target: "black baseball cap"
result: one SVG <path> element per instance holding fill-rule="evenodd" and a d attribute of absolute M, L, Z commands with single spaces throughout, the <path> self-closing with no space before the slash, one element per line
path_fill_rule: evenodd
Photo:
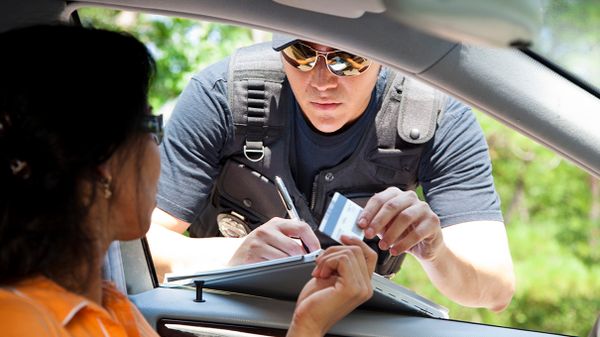
<path fill-rule="evenodd" d="M 295 37 L 288 35 L 276 33 L 273 34 L 272 43 L 272 48 L 276 51 L 280 51 L 294 43 L 300 40 L 296 37 Z"/>

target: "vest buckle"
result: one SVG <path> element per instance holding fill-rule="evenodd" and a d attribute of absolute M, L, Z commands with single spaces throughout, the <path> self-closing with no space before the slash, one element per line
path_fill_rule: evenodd
<path fill-rule="evenodd" d="M 253 162 L 257 162 L 262 160 L 264 158 L 265 152 L 265 148 L 262 144 L 260 148 L 250 148 L 246 145 L 244 145 L 243 148 L 243 152 L 245 157 L 249 160 Z"/>

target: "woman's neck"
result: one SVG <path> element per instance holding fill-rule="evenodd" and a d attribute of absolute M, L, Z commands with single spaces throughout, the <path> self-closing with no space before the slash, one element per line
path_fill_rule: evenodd
<path fill-rule="evenodd" d="M 97 249 L 95 254 L 81 266 L 68 275 L 64 275 L 65 277 L 55 281 L 68 290 L 78 294 L 102 306 L 102 265 L 107 249 Z"/>
<path fill-rule="evenodd" d="M 80 294 L 81 295 L 89 299 L 102 306 L 102 282 L 101 269 L 99 265 L 98 268 L 94 268 L 93 270 L 90 270 L 90 273 L 86 281 L 86 283 Z"/>
<path fill-rule="evenodd" d="M 92 204 L 89 210 L 89 215 L 87 225 L 91 235 L 95 238 L 93 255 L 90 259 L 86 259 L 84 263 L 75 274 L 80 278 L 72 280 L 78 284 L 73 284 L 71 289 L 76 291 L 79 294 L 95 302 L 102 306 L 102 266 L 110 244 L 113 240 L 109 232 L 107 232 L 107 222 L 110 221 L 108 217 L 108 205 L 105 203 L 97 203 Z"/>
<path fill-rule="evenodd" d="M 97 252 L 93 262 L 88 265 L 89 271 L 88 269 L 87 279 L 80 294 L 102 306 L 102 266 L 104 262 L 104 258 L 108 250 L 108 248 L 112 240 L 100 240 L 97 244 Z"/>

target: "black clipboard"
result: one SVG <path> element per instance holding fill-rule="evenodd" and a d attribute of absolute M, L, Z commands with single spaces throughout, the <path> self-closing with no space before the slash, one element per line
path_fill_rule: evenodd
<path fill-rule="evenodd" d="M 195 280 L 204 280 L 204 287 L 214 289 L 267 297 L 272 298 L 295 301 L 306 283 L 312 278 L 311 273 L 315 266 L 315 260 L 320 251 L 304 255 L 296 256 L 199 273 L 179 276 L 173 275 L 167 276 L 168 284 L 193 285 Z M 427 317 L 448 318 L 448 309 L 433 302 L 398 284 L 380 275 L 374 273 L 372 278 L 373 296 L 359 308 L 389 312 L 396 312 Z"/>

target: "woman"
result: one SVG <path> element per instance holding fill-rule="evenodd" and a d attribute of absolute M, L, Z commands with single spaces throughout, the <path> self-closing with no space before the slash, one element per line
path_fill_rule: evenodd
<path fill-rule="evenodd" d="M 160 122 L 149 113 L 147 91 L 154 64 L 143 44 L 129 36 L 106 31 L 63 26 L 37 26 L 0 34 L 0 127 L 0 324 L 3 336 L 152 336 L 156 334 L 132 304 L 110 284 L 101 280 L 101 265 L 109 244 L 114 240 L 130 240 L 142 237 L 148 229 L 153 208 L 160 165 L 157 145 L 160 135 Z M 300 295 L 288 335 L 323 335 L 335 322 L 371 296 L 370 278 L 377 257 L 363 242 L 346 238 L 347 246 L 330 248 L 318 260 L 313 276 Z"/>

